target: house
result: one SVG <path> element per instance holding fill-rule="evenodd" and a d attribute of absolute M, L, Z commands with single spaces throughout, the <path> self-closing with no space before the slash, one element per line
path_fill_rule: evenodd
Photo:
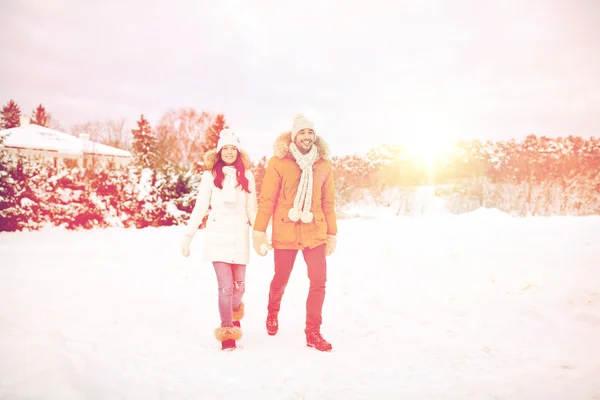
<path fill-rule="evenodd" d="M 126 165 L 133 160 L 131 152 L 92 141 L 87 134 L 82 134 L 78 137 L 52 129 L 31 123 L 29 117 L 21 116 L 19 127 L 0 130 L 0 136 L 4 136 L 4 143 L 0 145 L 0 149 L 6 149 L 10 154 L 21 155 L 37 158 L 52 163 L 56 166 L 61 165 L 72 167 L 77 166 L 81 167 L 104 166 L 111 162 L 117 165 Z"/>

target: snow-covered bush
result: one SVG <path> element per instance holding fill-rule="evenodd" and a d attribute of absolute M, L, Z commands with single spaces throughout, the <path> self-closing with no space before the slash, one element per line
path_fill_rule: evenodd
<path fill-rule="evenodd" d="M 427 182 L 437 185 L 436 196 L 446 201 L 446 209 L 453 213 L 470 212 L 480 207 L 495 208 L 519 216 L 542 215 L 581 215 L 600 214 L 600 140 L 595 138 L 587 140 L 577 137 L 570 137 L 553 139 L 531 135 L 521 142 L 513 140 L 496 142 L 471 141 L 458 143 L 454 152 L 437 160 L 429 171 L 416 161 L 404 156 L 403 149 L 393 146 L 380 146 L 362 157 L 350 156 L 334 159 L 334 172 L 336 176 L 337 201 L 340 210 L 353 209 L 358 205 L 385 207 L 395 207 L 397 202 L 392 193 L 399 194 L 398 214 L 412 214 L 411 204 L 418 204 L 414 188 Z"/>
<path fill-rule="evenodd" d="M 355 155 L 333 158 L 332 162 L 337 196 L 336 205 L 339 215 L 351 215 L 362 207 L 387 209 L 397 215 L 418 213 L 425 205 L 423 196 L 431 196 L 444 202 L 444 209 L 454 213 L 470 212 L 480 207 L 493 208 L 518 216 L 553 215 L 583 215 L 600 214 L 600 140 L 571 137 L 554 139 L 530 136 L 523 141 L 484 142 L 476 141 L 458 143 L 454 153 L 428 167 L 410 157 L 398 146 L 379 146 L 363 156 Z M 182 170 L 169 164 L 153 169 L 137 165 L 119 169 L 115 167 L 95 170 L 58 168 L 46 165 L 37 160 L 22 157 L 14 158 L 0 151 L 0 231 L 34 230 L 49 224 L 72 229 L 89 229 L 95 227 L 116 227 L 135 228 L 176 225 L 187 222 L 195 201 L 202 170 Z M 267 158 L 253 167 L 259 188 L 262 184 Z"/>

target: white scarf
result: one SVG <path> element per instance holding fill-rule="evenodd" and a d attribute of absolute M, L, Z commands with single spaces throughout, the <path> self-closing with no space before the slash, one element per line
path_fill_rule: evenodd
<path fill-rule="evenodd" d="M 222 190 L 223 198 L 224 202 L 231 203 L 235 203 L 237 199 L 236 191 L 235 189 L 237 185 L 237 172 L 235 168 L 231 166 L 223 166 L 224 179 L 222 184 L 223 188 Z"/>
<path fill-rule="evenodd" d="M 314 143 L 308 153 L 302 154 L 293 142 L 289 146 L 291 152 L 302 171 L 300 181 L 293 206 L 289 211 L 288 215 L 291 221 L 297 221 L 300 219 L 303 223 L 309 223 L 313 220 L 313 215 L 310 211 L 312 203 L 313 177 L 312 165 L 317 161 L 319 154 L 317 148 Z"/>

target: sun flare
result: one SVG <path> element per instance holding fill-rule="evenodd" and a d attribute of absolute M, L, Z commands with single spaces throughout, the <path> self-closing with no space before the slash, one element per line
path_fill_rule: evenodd
<path fill-rule="evenodd" d="M 421 135 L 407 140 L 404 144 L 407 155 L 421 161 L 430 166 L 440 157 L 452 151 L 454 147 L 454 143 L 451 141 L 440 137 Z"/>

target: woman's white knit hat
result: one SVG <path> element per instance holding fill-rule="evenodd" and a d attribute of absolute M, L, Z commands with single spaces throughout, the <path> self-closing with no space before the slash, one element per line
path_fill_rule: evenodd
<path fill-rule="evenodd" d="M 224 146 L 229 145 L 235 146 L 240 151 L 240 143 L 238 139 L 233 131 L 225 127 L 219 134 L 219 138 L 216 151 L 219 152 Z"/>
<path fill-rule="evenodd" d="M 294 141 L 297 134 L 300 131 L 307 128 L 313 130 L 314 133 L 315 131 L 315 135 L 316 137 L 316 132 L 314 126 L 315 125 L 302 114 L 297 114 L 294 118 L 293 126 L 291 131 L 291 135 L 292 141 Z"/>

